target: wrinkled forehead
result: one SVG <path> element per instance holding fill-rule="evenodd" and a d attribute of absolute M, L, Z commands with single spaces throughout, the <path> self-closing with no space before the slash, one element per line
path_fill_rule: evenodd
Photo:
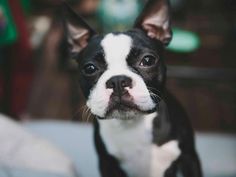
<path fill-rule="evenodd" d="M 132 43 L 133 43 L 132 37 L 126 34 L 122 33 L 116 33 L 118 34 L 113 33 L 109 33 L 109 34 L 97 36 L 93 37 L 89 42 L 87 47 L 83 50 L 82 55 L 81 57 L 85 60 L 89 60 L 93 58 L 97 55 L 103 55 L 103 57 L 107 58 L 111 58 L 117 59 L 121 57 L 123 58 L 124 57 L 128 55 L 132 47 Z"/>
<path fill-rule="evenodd" d="M 95 58 L 100 55 L 104 59 L 108 66 L 111 66 L 108 64 L 118 65 L 122 64 L 122 61 L 125 61 L 133 49 L 137 49 L 144 50 L 146 49 L 151 50 L 156 50 L 156 48 L 160 48 L 159 45 L 161 46 L 161 43 L 154 43 L 143 34 L 142 33 L 132 32 L 126 32 L 124 33 L 111 33 L 101 36 L 97 36 L 91 39 L 88 45 L 83 52 L 82 51 L 83 55 L 84 62 L 91 60 Z"/>

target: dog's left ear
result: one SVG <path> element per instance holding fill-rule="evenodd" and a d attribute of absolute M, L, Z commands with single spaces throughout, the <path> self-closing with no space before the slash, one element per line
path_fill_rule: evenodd
<path fill-rule="evenodd" d="M 67 40 L 70 46 L 70 52 L 73 53 L 77 53 L 87 46 L 89 40 L 96 32 L 76 13 L 68 4 L 64 2 L 62 6 L 63 13 L 64 19 L 64 25 L 66 33 Z"/>
<path fill-rule="evenodd" d="M 170 20 L 170 5 L 168 0 L 148 0 L 141 14 L 137 19 L 134 26 L 136 28 L 140 28 L 145 31 L 150 38 L 157 39 L 161 41 L 164 45 L 168 45 L 172 38 L 172 34 Z"/>

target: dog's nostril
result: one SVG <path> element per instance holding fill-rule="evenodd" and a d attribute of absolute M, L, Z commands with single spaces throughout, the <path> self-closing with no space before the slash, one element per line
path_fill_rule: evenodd
<path fill-rule="evenodd" d="M 132 87 L 132 82 L 130 78 L 127 78 L 121 81 L 121 87 L 124 87 L 122 88 L 127 87 Z"/>
<path fill-rule="evenodd" d="M 106 83 L 106 88 L 109 88 L 114 90 L 114 92 L 117 91 L 122 90 L 126 87 L 130 87 L 131 89 L 132 85 L 132 81 L 131 78 L 128 77 L 123 75 L 118 75 L 120 76 L 115 76 L 109 79 Z"/>
<path fill-rule="evenodd" d="M 122 87 L 127 87 L 127 83 L 124 81 L 122 81 L 121 84 Z"/>
<path fill-rule="evenodd" d="M 106 84 L 106 88 L 110 88 L 111 89 L 115 88 L 115 83 L 109 80 Z"/>

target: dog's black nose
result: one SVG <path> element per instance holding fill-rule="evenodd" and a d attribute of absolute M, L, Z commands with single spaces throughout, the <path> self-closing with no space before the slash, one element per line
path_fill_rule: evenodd
<path fill-rule="evenodd" d="M 128 92 L 127 91 L 125 88 L 126 87 L 130 87 L 131 89 L 132 85 L 132 81 L 131 78 L 128 77 L 123 75 L 117 75 L 119 76 L 114 76 L 109 79 L 106 83 L 106 88 L 113 89 L 113 94 L 116 95 L 122 95 Z"/>

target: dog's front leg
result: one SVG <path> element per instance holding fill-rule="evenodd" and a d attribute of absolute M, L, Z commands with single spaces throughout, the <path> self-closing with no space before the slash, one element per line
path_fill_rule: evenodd
<path fill-rule="evenodd" d="M 111 157 L 106 158 L 108 159 L 100 159 L 99 162 L 99 166 L 101 174 L 102 177 L 127 177 L 127 176 L 123 170 L 119 167 L 119 165 L 116 160 Z"/>
<path fill-rule="evenodd" d="M 183 154 L 180 158 L 180 169 L 184 177 L 202 177 L 202 173 L 200 164 L 199 159 L 196 153 L 197 152 L 190 152 L 192 153 Z"/>
<path fill-rule="evenodd" d="M 116 159 L 108 153 L 100 135 L 99 129 L 99 125 L 96 119 L 94 122 L 94 132 L 95 144 L 99 160 L 99 168 L 101 175 L 101 177 L 127 177 L 127 176 L 123 170 L 121 168 L 119 163 L 117 159 Z"/>
<path fill-rule="evenodd" d="M 166 171 L 164 177 L 177 177 L 177 172 L 178 168 L 177 163 L 178 165 L 178 160 L 174 162 Z"/>

